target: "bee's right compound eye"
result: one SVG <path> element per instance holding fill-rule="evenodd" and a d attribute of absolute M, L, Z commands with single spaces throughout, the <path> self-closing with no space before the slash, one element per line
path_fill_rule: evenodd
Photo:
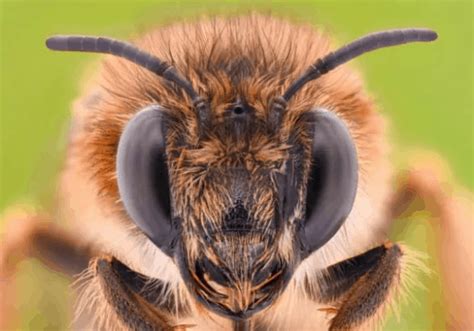
<path fill-rule="evenodd" d="M 154 105 L 139 111 L 127 124 L 121 136 L 118 148 L 116 165 L 118 186 L 121 199 L 129 216 L 133 221 L 150 239 L 156 245 L 165 253 L 170 256 L 173 254 L 173 243 L 178 233 L 171 223 L 171 212 L 169 184 L 169 177 L 166 158 L 165 114 L 160 106 Z"/>

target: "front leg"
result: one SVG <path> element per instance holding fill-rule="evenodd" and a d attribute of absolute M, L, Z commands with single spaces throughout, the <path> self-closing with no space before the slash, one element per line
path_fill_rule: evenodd
<path fill-rule="evenodd" d="M 96 327 L 108 329 L 146 330 L 185 330 L 188 325 L 177 325 L 177 316 L 183 317 L 189 313 L 189 307 L 184 303 L 179 301 L 163 282 L 147 277 L 132 270 L 115 258 L 108 256 L 93 259 L 90 264 L 89 271 L 91 279 L 86 279 L 87 284 L 80 304 L 86 309 L 96 311 L 89 311 L 96 317 Z"/>
<path fill-rule="evenodd" d="M 324 272 L 319 281 L 319 291 L 314 298 L 321 302 L 329 304 L 333 307 L 324 310 L 335 314 L 330 323 L 330 330 L 352 330 L 368 325 L 372 322 L 378 322 L 378 316 L 391 301 L 393 296 L 399 293 L 404 253 L 399 245 L 388 243 L 383 245 L 370 250 L 365 253 L 331 266 Z"/>

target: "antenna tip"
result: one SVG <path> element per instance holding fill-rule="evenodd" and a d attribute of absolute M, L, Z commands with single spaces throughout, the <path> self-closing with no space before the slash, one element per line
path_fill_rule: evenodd
<path fill-rule="evenodd" d="M 68 48 L 68 36 L 64 36 L 58 35 L 47 38 L 45 43 L 47 48 L 51 50 L 56 50 L 60 51 L 69 49 Z"/>
<path fill-rule="evenodd" d="M 436 40 L 438 37 L 438 33 L 433 30 L 426 28 L 410 28 L 406 29 L 394 30 L 396 32 L 398 31 L 402 33 L 405 37 L 407 42 L 430 42 Z"/>
<path fill-rule="evenodd" d="M 433 30 L 427 29 L 426 32 L 426 40 L 429 41 L 433 41 L 437 39 L 438 37 L 438 36 L 437 32 Z"/>

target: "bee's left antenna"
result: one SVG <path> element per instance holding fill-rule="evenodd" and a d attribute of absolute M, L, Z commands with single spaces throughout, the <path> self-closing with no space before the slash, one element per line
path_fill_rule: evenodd
<path fill-rule="evenodd" d="M 271 119 L 272 125 L 278 126 L 282 113 L 286 110 L 288 101 L 309 82 L 315 80 L 341 65 L 365 53 L 379 49 L 394 46 L 415 42 L 429 42 L 437 39 L 437 33 L 428 29 L 420 29 L 413 28 L 409 29 L 400 29 L 383 31 L 370 34 L 360 38 L 319 59 L 307 68 L 305 72 L 289 85 L 284 94 L 275 98 L 272 107 Z"/>
<path fill-rule="evenodd" d="M 319 59 L 308 68 L 305 73 L 291 84 L 282 96 L 285 101 L 287 101 L 308 82 L 316 79 L 332 70 L 340 65 L 365 53 L 382 48 L 415 42 L 429 42 L 437 39 L 437 33 L 428 29 L 413 29 L 406 29 L 390 30 L 373 33 L 360 38 Z"/>

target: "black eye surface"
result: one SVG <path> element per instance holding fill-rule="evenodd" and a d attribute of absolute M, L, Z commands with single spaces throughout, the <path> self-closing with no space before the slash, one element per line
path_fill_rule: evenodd
<path fill-rule="evenodd" d="M 302 248 L 305 254 L 309 254 L 322 246 L 333 237 L 342 225 L 350 212 L 356 195 L 358 176 L 358 167 L 356 149 L 349 132 L 344 123 L 334 113 L 326 111 L 314 111 L 311 123 L 313 127 L 313 134 L 311 168 L 307 184 L 306 209 L 306 218 L 300 233 Z"/>
<path fill-rule="evenodd" d="M 318 161 L 318 156 L 314 156 L 311 161 L 311 167 L 307 184 L 307 191 L 306 202 L 305 215 L 312 215 L 314 209 L 317 205 L 316 202 L 319 201 L 325 185 L 325 178 L 327 175 L 327 164 L 325 164 L 319 160 Z"/>
<path fill-rule="evenodd" d="M 248 105 L 245 101 L 241 100 L 237 100 L 229 109 L 229 113 L 231 117 L 235 117 L 239 118 L 246 115 L 250 114 L 252 110 L 252 107 Z"/>
<path fill-rule="evenodd" d="M 233 111 L 234 114 L 237 115 L 243 114 L 245 111 L 244 107 L 242 107 L 244 106 L 239 104 L 239 105 L 234 106 Z"/>
<path fill-rule="evenodd" d="M 120 138 L 117 155 L 117 177 L 120 196 L 127 212 L 132 220 L 162 251 L 171 256 L 177 231 L 172 225 L 171 214 L 169 183 L 169 178 L 166 157 L 165 116 L 160 107 L 155 106 L 139 111 L 127 124 Z"/>

